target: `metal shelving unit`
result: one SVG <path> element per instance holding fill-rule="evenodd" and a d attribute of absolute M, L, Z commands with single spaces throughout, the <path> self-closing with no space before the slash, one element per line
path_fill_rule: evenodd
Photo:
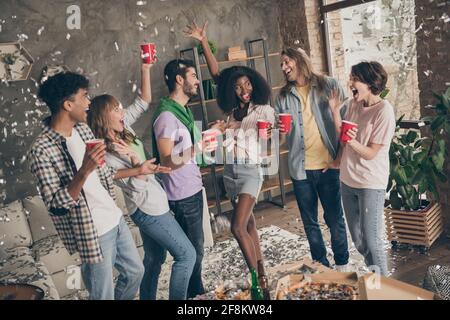
<path fill-rule="evenodd" d="M 270 74 L 269 57 L 279 55 L 279 53 L 269 53 L 265 39 L 260 38 L 247 42 L 247 58 L 243 59 L 227 61 L 218 61 L 219 65 L 224 64 L 234 64 L 240 62 L 246 62 L 248 67 L 255 69 L 255 61 L 262 59 L 264 60 L 265 73 L 266 79 L 272 91 L 280 89 L 282 87 L 273 87 Z M 202 120 L 204 128 L 208 128 L 209 122 L 207 108 L 207 104 L 215 103 L 217 99 L 212 99 L 206 100 L 204 92 L 203 83 L 202 69 L 208 65 L 200 63 L 199 55 L 196 47 L 185 49 L 180 51 L 180 58 L 184 58 L 187 53 L 193 56 L 198 78 L 200 82 L 199 91 L 199 100 L 188 103 L 189 107 L 200 106 L 202 114 Z M 265 180 L 261 192 L 267 194 L 267 200 L 272 203 L 281 207 L 285 207 L 285 187 L 293 183 L 289 179 L 285 179 L 282 170 L 278 169 L 278 178 L 270 178 Z M 222 206 L 230 202 L 228 198 L 222 198 L 217 179 L 217 174 L 224 169 L 223 165 L 214 164 L 202 169 L 202 176 L 205 177 L 211 174 L 214 190 L 215 199 L 212 201 L 208 201 L 208 208 L 216 208 L 216 215 L 222 214 Z M 271 191 L 280 189 L 281 201 L 277 202 L 273 200 Z M 288 153 L 288 150 L 281 150 L 270 158 L 274 156 L 280 165 L 280 156 Z M 263 55 L 254 55 L 255 50 L 254 46 L 258 44 L 262 45 Z M 273 94 L 271 97 L 271 105 L 273 105 Z"/>

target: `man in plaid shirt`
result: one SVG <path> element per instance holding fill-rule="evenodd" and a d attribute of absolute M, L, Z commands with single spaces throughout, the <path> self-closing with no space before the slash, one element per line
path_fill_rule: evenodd
<path fill-rule="evenodd" d="M 52 116 L 44 120 L 44 128 L 31 147 L 29 158 L 31 172 L 36 176 L 38 188 L 61 238 L 70 255 L 78 252 L 82 261 L 81 269 L 83 280 L 90 294 L 90 299 L 134 299 L 140 284 L 144 271 L 141 260 L 129 229 L 120 210 L 115 203 L 115 195 L 113 187 L 113 178 L 132 176 L 153 173 L 154 168 L 142 166 L 117 172 L 103 164 L 106 149 L 105 144 L 99 144 L 91 149 L 86 149 L 85 142 L 95 138 L 89 127 L 85 124 L 90 103 L 88 95 L 88 80 L 83 76 L 75 73 L 67 72 L 51 77 L 40 87 L 39 96 L 49 107 Z M 113 265 L 121 273 L 115 288 L 113 282 Z"/>

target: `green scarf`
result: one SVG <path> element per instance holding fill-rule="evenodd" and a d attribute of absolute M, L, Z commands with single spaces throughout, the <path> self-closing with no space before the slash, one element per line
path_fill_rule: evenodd
<path fill-rule="evenodd" d="M 167 111 L 172 113 L 179 121 L 183 123 L 190 132 L 192 144 L 195 146 L 196 143 L 201 140 L 201 132 L 197 126 L 195 126 L 195 122 L 193 114 L 190 109 L 180 105 L 180 104 L 168 97 L 165 97 L 161 99 L 160 103 L 153 116 L 152 123 L 154 126 L 154 123 L 161 113 Z M 156 137 L 153 132 L 152 139 L 152 144 L 153 154 L 156 158 L 159 164 L 160 160 L 159 150 L 158 152 Z M 206 163 L 204 162 L 203 155 L 200 153 L 196 155 L 196 161 L 199 166 L 202 167 L 206 166 Z"/>

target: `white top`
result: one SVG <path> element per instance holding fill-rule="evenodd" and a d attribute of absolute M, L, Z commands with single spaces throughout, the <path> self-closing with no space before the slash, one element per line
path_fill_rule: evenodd
<path fill-rule="evenodd" d="M 83 189 L 86 199 L 98 236 L 101 236 L 111 230 L 118 225 L 123 213 L 109 194 L 107 190 L 103 187 L 96 171 L 93 171 L 88 177 L 83 187 Z M 66 139 L 68 150 L 74 161 L 77 169 L 80 169 L 85 154 L 86 146 L 84 142 L 76 130 L 72 130 L 72 136 Z"/>
<path fill-rule="evenodd" d="M 223 143 L 229 147 L 230 147 L 230 141 L 234 140 L 236 147 L 236 155 L 237 159 L 242 160 L 246 158 L 249 159 L 251 164 L 260 163 L 260 157 L 261 153 L 267 153 L 268 149 L 268 145 L 264 145 L 265 140 L 260 139 L 258 142 L 258 129 L 257 124 L 258 120 L 265 120 L 271 123 L 273 128 L 275 121 L 275 109 L 269 105 L 256 105 L 250 103 L 247 116 L 244 117 L 242 121 L 237 121 L 231 113 L 227 121 L 226 140 L 229 143 L 225 142 Z M 229 154 L 227 154 L 227 162 L 228 160 Z"/>

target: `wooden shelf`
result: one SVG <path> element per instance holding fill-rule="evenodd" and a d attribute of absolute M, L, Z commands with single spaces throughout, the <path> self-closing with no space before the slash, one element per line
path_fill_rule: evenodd
<path fill-rule="evenodd" d="M 261 189 L 261 192 L 265 192 L 275 190 L 280 188 L 279 183 L 278 177 L 274 178 L 272 178 L 268 180 L 265 180 Z M 215 199 L 208 199 L 208 207 L 209 209 L 214 208 L 216 207 L 216 203 Z M 231 202 L 230 201 L 229 199 L 225 197 L 220 199 L 220 205 L 222 206 Z M 292 180 L 288 179 L 284 179 L 284 186 L 288 186 L 292 184 Z"/>
<path fill-rule="evenodd" d="M 208 199 L 208 207 L 209 209 L 214 208 L 216 207 L 216 203 L 215 199 Z M 220 201 L 220 205 L 222 206 L 226 204 L 231 203 L 231 201 L 227 198 L 221 198 Z"/>
<path fill-rule="evenodd" d="M 211 169 L 212 165 L 209 166 L 204 168 L 203 167 L 200 171 L 202 176 L 206 176 L 210 174 L 211 174 Z M 215 173 L 224 171 L 224 165 L 216 165 L 215 170 L 217 172 Z"/>
<path fill-rule="evenodd" d="M 244 62 L 250 60 L 264 59 L 264 55 L 258 55 L 256 56 L 251 56 L 244 59 L 228 60 L 218 61 L 218 62 L 219 65 L 223 64 L 240 62 Z M 268 57 L 276 56 L 280 54 L 279 52 L 274 52 L 276 53 L 270 53 L 269 52 Z M 206 62 L 205 64 L 200 64 L 200 67 L 207 67 L 207 66 Z"/>
<path fill-rule="evenodd" d="M 278 189 L 279 188 L 280 188 L 279 182 L 279 178 L 277 177 L 276 177 L 264 181 L 261 191 L 261 192 L 265 192 Z M 292 180 L 284 178 L 283 185 L 286 186 L 290 185 L 292 184 Z"/>

